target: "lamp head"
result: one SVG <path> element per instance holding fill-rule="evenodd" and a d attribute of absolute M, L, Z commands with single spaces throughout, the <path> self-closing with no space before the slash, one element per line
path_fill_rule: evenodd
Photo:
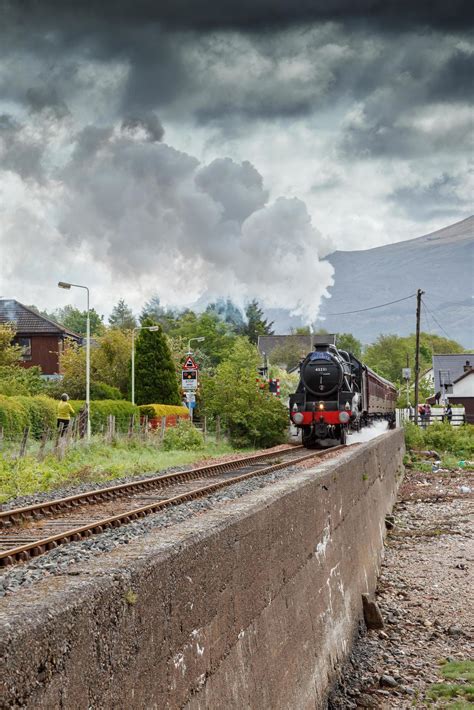
<path fill-rule="evenodd" d="M 148 329 L 149 331 L 154 332 L 158 331 L 160 328 L 160 326 L 152 326 L 148 327 Z"/>
<path fill-rule="evenodd" d="M 58 287 L 65 289 L 69 289 L 71 288 L 71 284 L 67 282 L 63 282 L 61 281 L 59 282 L 58 283 Z"/>

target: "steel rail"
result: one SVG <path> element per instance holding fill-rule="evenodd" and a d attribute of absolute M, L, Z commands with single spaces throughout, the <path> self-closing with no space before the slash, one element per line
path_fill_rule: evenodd
<path fill-rule="evenodd" d="M 300 457 L 277 463 L 255 471 L 250 472 L 205 486 L 179 495 L 124 512 L 120 514 L 97 520 L 82 526 L 78 527 L 4 551 L 0 553 L 0 566 L 5 566 L 19 562 L 27 561 L 31 557 L 36 557 L 62 544 L 79 541 L 83 538 L 102 533 L 105 530 L 123 525 L 157 511 L 208 495 L 213 492 L 253 477 L 264 475 L 283 468 L 300 463 L 309 459 L 346 448 L 346 446 L 340 445 L 324 451 L 315 451 Z"/>
<path fill-rule="evenodd" d="M 71 507 L 111 498 L 117 496 L 135 491 L 166 487 L 177 482 L 190 480 L 208 475 L 233 470 L 249 463 L 270 458 L 303 448 L 299 445 L 293 445 L 284 450 L 254 454 L 243 458 L 217 463 L 177 472 L 137 480 L 104 488 L 95 489 L 65 497 L 42 502 L 18 508 L 0 511 L 0 529 L 9 525 L 21 522 L 26 519 L 38 519 L 49 514 Z"/>

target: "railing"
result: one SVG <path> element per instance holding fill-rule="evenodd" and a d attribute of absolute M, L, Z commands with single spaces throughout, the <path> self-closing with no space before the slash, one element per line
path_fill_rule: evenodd
<path fill-rule="evenodd" d="M 452 408 L 452 415 L 451 420 L 449 420 L 443 409 L 433 409 L 432 407 L 430 417 L 422 417 L 418 413 L 418 425 L 424 428 L 436 422 L 449 422 L 453 426 L 461 426 L 467 422 L 466 416 L 464 408 Z M 415 422 L 415 413 L 413 409 L 396 409 L 397 426 L 402 426 L 407 421 Z"/>

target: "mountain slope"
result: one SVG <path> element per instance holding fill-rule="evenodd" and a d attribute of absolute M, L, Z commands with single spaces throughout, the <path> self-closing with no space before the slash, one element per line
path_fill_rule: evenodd
<path fill-rule="evenodd" d="M 415 298 L 382 308 L 361 313 L 344 315 L 330 315 L 366 308 L 408 296 L 421 287 L 426 293 L 423 298 L 428 309 L 422 307 L 422 330 L 456 339 L 468 348 L 474 346 L 474 309 L 473 305 L 474 265 L 474 216 L 419 238 L 362 251 L 337 251 L 327 257 L 335 269 L 335 284 L 330 290 L 331 299 L 324 299 L 316 327 L 324 327 L 330 332 L 351 332 L 365 343 L 373 341 L 380 333 L 408 334 L 415 331 Z M 278 327 L 282 321 L 275 311 L 272 315 Z"/>

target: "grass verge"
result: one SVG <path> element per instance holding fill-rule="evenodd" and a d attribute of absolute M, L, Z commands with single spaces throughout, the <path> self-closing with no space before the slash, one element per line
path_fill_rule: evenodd
<path fill-rule="evenodd" d="M 59 487 L 88 482 L 103 482 L 127 476 L 157 472 L 170 467 L 185 465 L 197 461 L 235 452 L 236 450 L 226 442 L 216 443 L 211 439 L 201 448 L 193 450 L 179 450 L 165 451 L 153 443 L 137 441 L 120 440 L 110 444 L 94 441 L 88 446 L 84 441 L 68 450 L 62 461 L 50 454 L 40 462 L 33 456 L 14 458 L 6 454 L 0 457 L 0 504 L 15 497 L 49 491 Z"/>
<path fill-rule="evenodd" d="M 427 695 L 433 701 L 437 703 L 436 707 L 446 707 L 452 710 L 456 709 L 461 710 L 465 708 L 472 708 L 474 701 L 474 685 L 471 684 L 474 679 L 474 661 L 470 660 L 454 661 L 444 662 L 441 668 L 441 673 L 447 682 L 433 684 L 429 687 Z"/>

